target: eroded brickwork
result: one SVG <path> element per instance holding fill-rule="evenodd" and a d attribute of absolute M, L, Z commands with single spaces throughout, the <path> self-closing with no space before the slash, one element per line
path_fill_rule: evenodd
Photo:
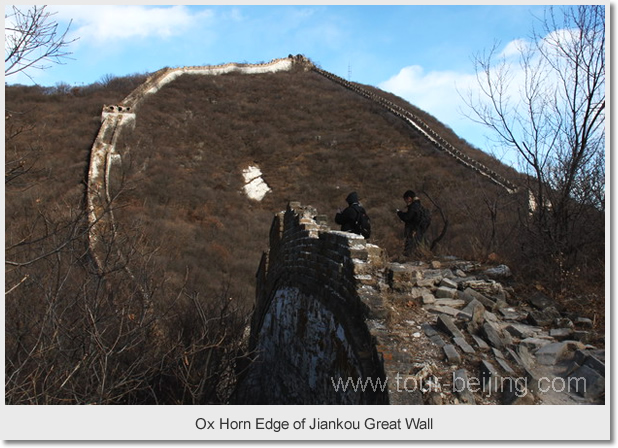
<path fill-rule="evenodd" d="M 374 288 L 377 277 L 371 273 L 378 270 L 381 262 L 380 249 L 356 234 L 331 230 L 312 207 L 304 207 L 297 203 L 290 203 L 287 210 L 276 215 L 271 230 L 269 251 L 264 256 L 258 272 L 256 307 L 252 321 L 250 348 L 253 360 L 239 390 L 238 401 L 243 403 L 270 404 L 387 404 L 387 388 L 369 387 L 364 390 L 350 386 L 360 380 L 385 381 L 382 359 L 376 349 L 375 339 L 369 329 L 371 319 L 382 317 L 384 310 Z"/>

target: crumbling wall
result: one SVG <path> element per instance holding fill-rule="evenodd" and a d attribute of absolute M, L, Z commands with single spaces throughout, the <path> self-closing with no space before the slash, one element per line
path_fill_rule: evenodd
<path fill-rule="evenodd" d="M 374 287 L 378 278 L 371 273 L 378 271 L 381 260 L 381 251 L 377 246 L 369 244 L 363 237 L 350 233 L 331 230 L 312 207 L 304 207 L 297 203 L 290 203 L 287 210 L 276 215 L 271 228 L 269 251 L 264 255 L 257 274 L 256 305 L 252 322 L 249 348 L 252 361 L 239 387 L 237 401 L 246 404 L 388 404 L 388 396 L 382 360 L 376 349 L 375 339 L 370 330 L 372 320 L 383 317 L 385 311 Z M 366 389 L 351 386 L 371 383 Z"/>

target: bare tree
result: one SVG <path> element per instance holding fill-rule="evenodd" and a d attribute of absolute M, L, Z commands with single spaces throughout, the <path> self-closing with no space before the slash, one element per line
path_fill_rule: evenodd
<path fill-rule="evenodd" d="M 470 93 L 466 101 L 471 111 L 470 118 L 488 127 L 501 145 L 515 150 L 519 157 L 520 167 L 530 180 L 529 188 L 537 206 L 529 227 L 539 239 L 535 243 L 556 258 L 574 260 L 584 246 L 592 242 L 592 237 L 603 237 L 603 230 L 584 231 L 592 213 L 604 211 L 605 89 L 605 7 L 596 4 L 546 9 L 543 19 L 539 20 L 540 28 L 532 30 L 532 43 L 522 41 L 498 55 L 497 44 L 489 52 L 475 57 L 475 69 L 480 90 L 478 96 Z"/>
<path fill-rule="evenodd" d="M 61 64 L 63 59 L 72 54 L 65 49 L 77 39 L 67 40 L 67 36 L 71 23 L 67 27 L 62 33 L 58 28 L 58 23 L 52 19 L 54 13 L 48 11 L 46 5 L 40 6 L 35 5 L 26 10 L 19 6 L 12 6 L 12 13 L 5 13 L 5 77 L 33 68 L 43 70 L 50 67 L 49 63 Z"/>

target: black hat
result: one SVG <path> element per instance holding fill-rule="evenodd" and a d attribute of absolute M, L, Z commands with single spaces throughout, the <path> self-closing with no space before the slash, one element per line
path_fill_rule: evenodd
<path fill-rule="evenodd" d="M 347 196 L 346 201 L 349 205 L 359 202 L 359 200 L 357 192 L 352 192 Z"/>

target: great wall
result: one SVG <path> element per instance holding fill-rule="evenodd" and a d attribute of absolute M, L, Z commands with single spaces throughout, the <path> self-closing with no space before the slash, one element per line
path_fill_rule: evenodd
<path fill-rule="evenodd" d="M 313 207 L 290 202 L 286 210 L 275 215 L 270 232 L 270 249 L 263 257 L 257 276 L 256 304 L 251 325 L 249 352 L 252 360 L 238 388 L 235 402 L 245 404 L 587 404 L 604 401 L 605 352 L 587 344 L 591 320 L 560 312 L 557 303 L 540 293 L 522 299 L 502 283 L 510 277 L 507 266 L 485 267 L 477 263 L 451 258 L 430 262 L 388 263 L 379 247 L 352 233 L 331 230 Z"/>
<path fill-rule="evenodd" d="M 479 404 L 486 403 L 530 404 L 535 403 L 572 404 L 604 401 L 604 352 L 587 344 L 589 321 L 577 316 L 564 316 L 550 300 L 544 297 L 520 298 L 494 279 L 505 271 L 495 272 L 464 260 L 437 260 L 432 263 L 387 263 L 380 248 L 355 235 L 331 230 L 313 207 L 290 203 L 286 211 L 276 214 L 270 234 L 270 249 L 262 260 L 258 272 L 256 309 L 253 316 L 249 346 L 252 361 L 237 390 L 237 403 Z M 93 144 L 88 175 L 87 208 L 90 226 L 89 241 L 92 256 L 101 270 L 104 253 L 104 236 L 114 232 L 109 179 L 112 171 L 122 160 L 115 146 L 121 131 L 134 125 L 141 100 L 183 74 L 215 75 L 232 72 L 248 74 L 291 70 L 295 66 L 311 70 L 376 103 L 409 124 L 437 148 L 512 193 L 516 186 L 452 146 L 410 111 L 319 68 L 300 55 L 260 64 L 228 64 L 216 66 L 165 68 L 153 74 L 119 104 L 103 107 L 101 128 Z M 380 383 L 383 387 L 344 387 L 339 379 Z M 578 387 L 574 390 L 556 392 L 541 380 Z M 576 380 L 584 378 L 584 387 Z"/>
<path fill-rule="evenodd" d="M 165 85 L 185 74 L 213 76 L 234 72 L 245 74 L 258 74 L 292 70 L 296 66 L 307 70 L 311 70 L 374 102 L 403 120 L 417 131 L 437 148 L 452 157 L 458 162 L 482 175 L 511 193 L 517 190 L 516 186 L 492 170 L 463 153 L 445 140 L 429 126 L 413 113 L 387 100 L 337 76 L 317 67 L 305 57 L 300 55 L 277 59 L 261 64 L 242 64 L 232 63 L 210 66 L 198 66 L 175 68 L 164 68 L 154 73 L 117 105 L 107 105 L 103 106 L 101 127 L 92 147 L 88 177 L 87 203 L 89 220 L 91 230 L 89 234 L 91 251 L 99 267 L 101 267 L 98 245 L 101 236 L 113 226 L 113 217 L 109 212 L 109 180 L 112 167 L 122 159 L 116 148 L 116 142 L 119 134 L 125 127 L 129 127 L 135 123 L 137 110 L 141 101 L 147 96 L 155 93 Z"/>

